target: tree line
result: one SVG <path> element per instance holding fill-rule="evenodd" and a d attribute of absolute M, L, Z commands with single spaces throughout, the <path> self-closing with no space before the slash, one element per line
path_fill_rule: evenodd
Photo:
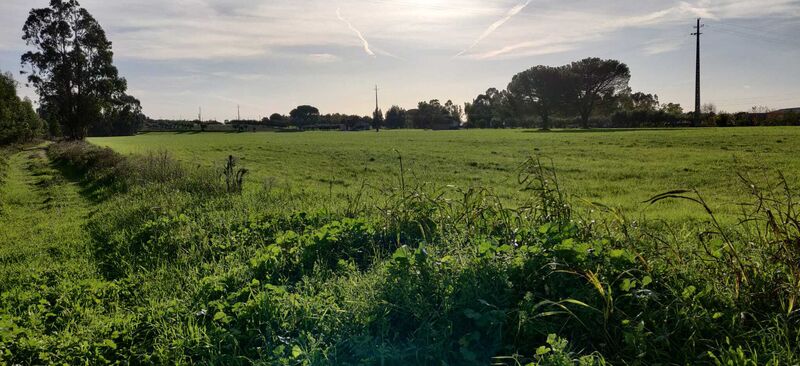
<path fill-rule="evenodd" d="M 465 114 L 462 106 L 449 100 L 444 103 L 434 100 L 418 102 L 417 108 L 407 109 L 394 105 L 384 113 L 380 110 L 376 110 L 372 116 L 363 116 L 337 113 L 321 114 L 318 108 L 310 105 L 302 105 L 295 108 L 287 115 L 276 113 L 258 120 L 236 120 L 226 121 L 225 124 L 233 126 L 233 130 L 248 131 L 248 126 L 263 126 L 282 129 L 313 130 L 343 130 L 352 131 L 383 128 L 390 129 L 453 129 L 461 127 Z M 155 120 L 148 120 L 144 124 L 155 130 L 173 130 L 206 129 L 211 125 L 219 125 L 223 123 L 217 121 Z"/>

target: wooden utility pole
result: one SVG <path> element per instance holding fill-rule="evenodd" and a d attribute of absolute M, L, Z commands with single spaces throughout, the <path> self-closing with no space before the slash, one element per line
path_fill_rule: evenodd
<path fill-rule="evenodd" d="M 375 96 L 376 106 L 375 110 L 373 114 L 373 122 L 375 126 L 376 132 L 380 132 L 380 122 L 378 118 L 380 112 L 378 98 L 378 89 L 379 91 L 377 84 L 375 86 Z"/>
<path fill-rule="evenodd" d="M 701 108 L 701 100 L 700 65 L 700 37 L 702 34 L 701 29 L 704 25 L 701 24 L 701 20 L 699 17 L 697 20 L 697 25 L 695 26 L 696 32 L 690 35 L 696 36 L 696 72 L 695 95 L 695 105 L 694 126 L 700 126 Z"/>
<path fill-rule="evenodd" d="M 379 108 L 378 97 L 378 90 L 379 90 L 377 85 L 375 85 L 375 92 L 376 108 L 376 112 Z"/>

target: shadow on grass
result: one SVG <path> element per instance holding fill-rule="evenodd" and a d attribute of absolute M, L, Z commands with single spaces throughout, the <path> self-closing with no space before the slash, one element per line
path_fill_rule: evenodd
<path fill-rule="evenodd" d="M 520 132 L 527 133 L 566 133 L 564 134 L 573 133 L 592 133 L 594 132 L 599 133 L 622 132 L 654 131 L 676 131 L 687 130 L 687 128 L 610 128 L 606 129 L 551 129 L 547 130 L 535 129 L 537 130 L 529 129 L 525 129 Z"/>
<path fill-rule="evenodd" d="M 191 135 L 198 134 L 206 132 L 211 132 L 209 131 L 187 130 L 165 130 L 163 131 L 141 131 L 136 134 L 136 136 L 144 135 L 157 134 L 186 134 Z"/>
<path fill-rule="evenodd" d="M 94 204 L 98 204 L 106 201 L 122 191 L 122 187 L 120 187 L 118 183 L 114 182 L 110 179 L 92 180 L 87 178 L 86 174 L 75 168 L 63 163 L 56 162 L 51 160 L 49 165 L 54 169 L 60 172 L 63 177 L 68 180 L 75 183 L 80 187 L 79 194 Z"/>

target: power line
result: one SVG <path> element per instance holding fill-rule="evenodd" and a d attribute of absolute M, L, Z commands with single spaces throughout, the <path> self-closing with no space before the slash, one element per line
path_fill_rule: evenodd
<path fill-rule="evenodd" d="M 800 47 L 800 43 L 784 38 L 782 38 L 760 34 L 750 33 L 745 31 L 734 29 L 717 28 L 716 30 L 726 34 L 747 38 L 758 41 L 771 43 L 782 46 L 789 46 Z"/>
<path fill-rule="evenodd" d="M 784 99 L 771 99 L 762 101 L 758 101 L 754 100 L 749 102 L 728 103 L 723 100 L 714 100 L 726 104 L 726 105 L 739 107 L 740 106 L 751 106 L 755 104 L 770 104 L 788 102 L 796 102 L 800 101 L 800 98 L 786 98 Z"/>
<path fill-rule="evenodd" d="M 763 99 L 778 100 L 796 99 L 800 99 L 800 96 L 793 95 L 789 94 L 783 94 L 779 95 L 767 95 L 763 96 L 743 97 L 729 98 L 719 99 L 715 99 L 716 101 L 729 102 L 745 102 L 753 100 Z M 785 98 L 783 99 L 773 99 L 775 98 Z"/>
<path fill-rule="evenodd" d="M 782 37 L 784 35 L 765 28 L 761 28 L 746 26 L 739 24 L 729 22 L 721 21 L 717 21 L 714 25 L 719 25 L 725 27 L 739 28 L 739 29 L 767 34 L 775 36 L 779 36 L 774 38 L 789 40 Z"/>

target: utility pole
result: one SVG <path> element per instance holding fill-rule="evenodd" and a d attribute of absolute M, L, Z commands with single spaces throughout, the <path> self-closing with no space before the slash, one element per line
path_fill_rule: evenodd
<path fill-rule="evenodd" d="M 241 121 L 240 108 L 239 104 L 238 106 L 237 104 L 237 120 L 240 121 Z"/>
<path fill-rule="evenodd" d="M 376 106 L 375 110 L 373 114 L 373 121 L 376 132 L 380 132 L 380 122 L 379 117 L 383 117 L 378 114 L 382 112 L 380 112 L 378 100 L 378 89 L 379 91 L 377 84 L 375 86 L 375 96 Z"/>
<path fill-rule="evenodd" d="M 377 84 L 375 86 L 375 91 L 376 107 L 376 111 L 379 110 L 378 95 L 378 89 L 379 91 Z"/>
<path fill-rule="evenodd" d="M 697 25 L 695 26 L 696 32 L 690 35 L 696 36 L 696 74 L 695 97 L 695 107 L 694 126 L 700 126 L 701 106 L 701 95 L 700 72 L 700 37 L 703 33 L 701 32 L 701 28 L 705 26 L 701 24 L 701 20 L 699 17 L 697 20 Z"/>
<path fill-rule="evenodd" d="M 198 121 L 202 123 L 202 107 L 198 107 Z"/>

